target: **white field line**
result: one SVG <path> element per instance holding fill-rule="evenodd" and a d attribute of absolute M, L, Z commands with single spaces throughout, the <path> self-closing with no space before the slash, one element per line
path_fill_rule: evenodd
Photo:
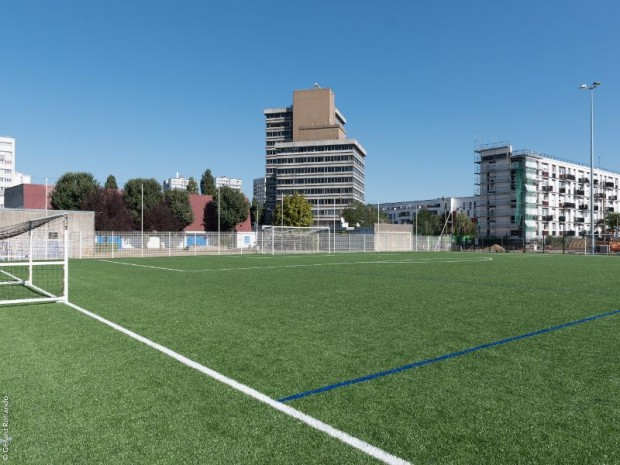
<path fill-rule="evenodd" d="M 410 463 L 402 459 L 335 428 L 321 421 L 287 405 L 277 401 L 254 389 L 190 359 L 172 350 L 136 333 L 72 303 L 67 301 L 66 305 L 128 336 L 178 361 L 183 364 L 227 385 L 240 392 L 279 411 L 358 450 L 387 464 L 394 465 L 404 465 Z"/>
<path fill-rule="evenodd" d="M 301 268 L 327 266 L 340 266 L 370 264 L 420 264 L 443 263 L 477 262 L 492 261 L 492 257 L 479 257 L 470 259 L 420 259 L 416 260 L 412 259 L 394 260 L 361 261 L 355 262 L 339 262 L 325 263 L 303 264 L 281 265 L 252 266 L 246 267 L 234 267 L 211 269 L 187 270 L 137 264 L 126 262 L 121 262 L 110 260 L 100 260 L 104 262 L 115 264 L 168 271 L 193 273 L 214 272 L 254 270 L 280 269 Z"/>

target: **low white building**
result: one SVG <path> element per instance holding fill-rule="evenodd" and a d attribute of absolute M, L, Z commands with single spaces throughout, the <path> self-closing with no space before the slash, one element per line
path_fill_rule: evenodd
<path fill-rule="evenodd" d="M 469 197 L 444 197 L 427 200 L 419 200 L 387 203 L 379 204 L 380 210 L 388 215 L 389 220 L 391 224 L 413 224 L 415 221 L 416 211 L 425 210 L 437 215 L 442 215 L 449 212 L 465 213 L 470 219 L 475 219 L 476 215 L 478 200 L 478 196 L 471 196 Z"/>
<path fill-rule="evenodd" d="M 177 172 L 175 178 L 170 178 L 163 181 L 163 187 L 164 191 L 173 190 L 187 190 L 188 182 L 189 184 L 189 179 L 185 178 Z"/>
<path fill-rule="evenodd" d="M 216 188 L 220 188 L 225 186 L 233 189 L 240 190 L 242 189 L 242 179 L 229 178 L 225 176 L 220 177 L 216 177 L 215 181 L 216 183 Z"/>

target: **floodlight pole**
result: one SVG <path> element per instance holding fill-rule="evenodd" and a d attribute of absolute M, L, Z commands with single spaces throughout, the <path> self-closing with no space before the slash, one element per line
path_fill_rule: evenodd
<path fill-rule="evenodd" d="M 141 256 L 144 257 L 144 194 L 143 183 L 141 183 Z"/>
<path fill-rule="evenodd" d="M 418 252 L 418 219 L 419 205 L 416 205 L 415 218 L 415 251 Z"/>
<path fill-rule="evenodd" d="M 221 223 L 220 216 L 221 216 L 220 209 L 221 197 L 220 192 L 220 188 L 218 185 L 217 189 L 218 201 L 218 207 L 217 205 L 218 211 L 218 255 L 220 255 L 220 245 L 221 241 L 220 228 L 220 221 Z"/>
<path fill-rule="evenodd" d="M 594 211 L 594 198 L 593 189 L 594 179 L 593 175 L 594 145 L 594 122 L 593 99 L 593 90 L 599 86 L 600 86 L 600 82 L 595 81 L 591 85 L 581 84 L 580 89 L 590 91 L 590 186 L 589 190 L 590 202 L 590 222 L 591 244 L 591 254 L 595 255 L 595 234 Z"/>

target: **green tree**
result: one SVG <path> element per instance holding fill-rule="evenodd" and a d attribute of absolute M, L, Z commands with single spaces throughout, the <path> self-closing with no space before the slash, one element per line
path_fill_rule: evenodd
<path fill-rule="evenodd" d="M 189 200 L 189 191 L 178 190 L 174 189 L 165 192 L 165 202 L 176 223 L 172 230 L 177 231 L 182 231 L 187 226 L 193 222 L 194 218 L 193 212 Z"/>
<path fill-rule="evenodd" d="M 218 204 L 219 206 L 219 213 L 220 231 L 234 231 L 236 226 L 247 219 L 250 205 L 241 191 L 225 186 L 217 190 L 213 198 L 213 201 L 208 203 L 205 209 L 203 222 L 205 226 L 205 231 L 214 231 L 218 229 Z"/>
<path fill-rule="evenodd" d="M 620 213 L 616 212 L 617 213 L 608 213 L 606 219 L 606 224 L 607 230 L 613 233 L 617 233 L 620 232 Z"/>
<path fill-rule="evenodd" d="M 118 189 L 116 178 L 112 175 L 109 175 L 106 180 L 104 187 L 106 189 Z"/>
<path fill-rule="evenodd" d="M 162 187 L 156 179 L 134 178 L 127 181 L 124 186 L 123 193 L 123 199 L 125 203 L 134 216 L 135 222 L 139 225 L 143 211 L 145 215 L 152 209 L 159 206 L 163 201 Z M 142 187 L 143 189 L 143 198 L 144 202 L 142 204 Z M 142 206 L 145 210 L 142 211 Z"/>
<path fill-rule="evenodd" d="M 476 226 L 468 216 L 464 213 L 457 213 L 453 215 L 453 234 L 461 237 L 468 236 L 477 237 L 477 230 Z"/>
<path fill-rule="evenodd" d="M 352 205 L 342 211 L 342 216 L 349 225 L 356 228 L 358 224 L 361 227 L 371 227 L 376 223 L 378 218 L 380 223 L 389 223 L 389 217 L 386 212 L 381 211 L 377 216 L 377 206 L 363 203 L 355 200 Z"/>
<path fill-rule="evenodd" d="M 206 195 L 215 195 L 216 191 L 215 180 L 212 174 L 210 169 L 207 169 L 203 174 L 201 178 L 200 184 L 200 188 L 201 194 Z"/>
<path fill-rule="evenodd" d="M 439 216 L 426 209 L 421 209 L 418 211 L 417 226 L 418 230 L 418 234 L 423 235 L 436 235 L 440 234 L 443 225 Z"/>
<path fill-rule="evenodd" d="M 273 224 L 277 226 L 282 224 L 282 217 L 285 226 L 306 227 L 312 226 L 313 222 L 312 205 L 301 195 L 296 192 L 293 196 L 284 196 L 284 207 L 283 218 L 282 215 L 282 202 L 277 202 L 274 220 Z"/>
<path fill-rule="evenodd" d="M 191 194 L 198 194 L 198 185 L 196 181 L 193 177 L 190 177 L 188 180 L 187 191 Z"/>
<path fill-rule="evenodd" d="M 55 188 L 50 197 L 52 208 L 59 210 L 81 210 L 85 202 L 91 194 L 94 191 L 100 186 L 92 174 L 87 172 L 67 172 L 60 177 L 56 183 Z"/>

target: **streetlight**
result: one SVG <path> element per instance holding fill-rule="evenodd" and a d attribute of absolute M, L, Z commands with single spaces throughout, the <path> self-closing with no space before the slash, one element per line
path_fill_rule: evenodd
<path fill-rule="evenodd" d="M 220 255 L 220 215 L 221 217 L 220 211 L 220 207 L 221 197 L 220 188 L 218 185 L 217 189 L 218 201 L 217 209 L 218 207 L 218 255 Z"/>
<path fill-rule="evenodd" d="M 578 89 L 590 91 L 590 189 L 590 212 L 591 246 L 591 254 L 594 255 L 595 253 L 594 209 L 593 186 L 594 181 L 593 174 L 594 144 L 594 137 L 593 133 L 594 129 L 593 122 L 594 117 L 593 112 L 593 90 L 598 87 L 602 83 L 594 81 L 592 85 L 582 84 Z"/>

